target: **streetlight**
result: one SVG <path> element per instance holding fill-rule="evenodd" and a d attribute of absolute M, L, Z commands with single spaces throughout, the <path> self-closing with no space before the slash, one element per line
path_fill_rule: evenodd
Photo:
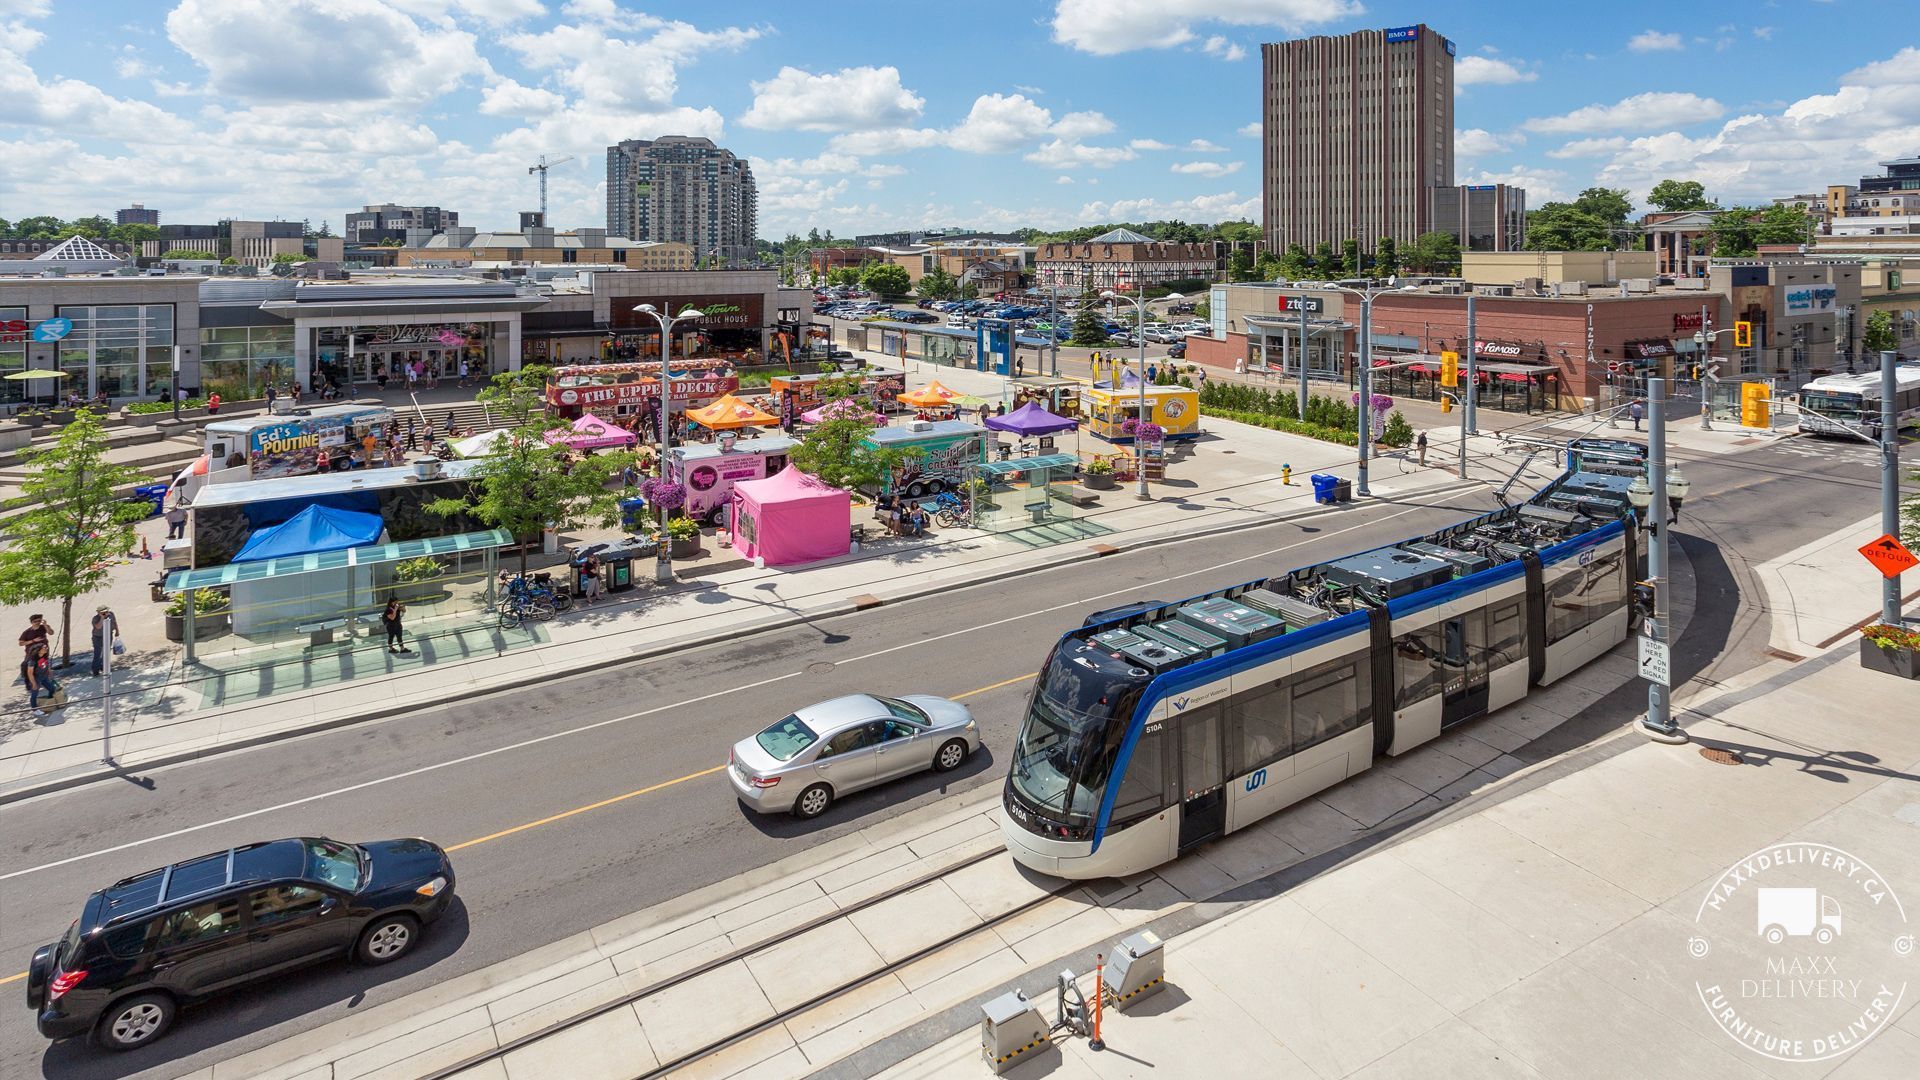
<path fill-rule="evenodd" d="M 1123 300 L 1135 306 L 1137 311 L 1137 333 L 1139 348 L 1139 367 L 1137 374 L 1139 385 L 1138 424 L 1143 426 L 1150 422 L 1151 415 L 1147 394 L 1146 365 L 1146 339 L 1144 333 L 1146 306 L 1143 279 L 1141 287 L 1141 295 L 1138 299 L 1110 290 L 1102 291 L 1102 297 L 1110 301 Z M 1151 498 L 1143 449 L 1144 440 L 1137 430 L 1134 443 L 1138 476 L 1138 498 L 1144 500 Z M 1184 294 L 1170 292 L 1165 299 L 1184 299 Z"/>
<path fill-rule="evenodd" d="M 650 304 L 640 304 L 633 311 L 650 316 L 660 325 L 662 334 L 660 378 L 660 413 L 657 428 L 657 476 L 663 483 L 666 479 L 666 455 L 670 445 L 671 345 L 672 328 L 679 320 L 704 318 L 704 312 L 692 307 L 685 308 L 676 316 L 665 315 Z M 666 509 L 657 506 L 658 542 L 656 552 L 656 584 L 672 583 L 671 555 L 666 526 Z"/>
<path fill-rule="evenodd" d="M 1665 379 L 1648 379 L 1649 453 L 1646 474 L 1634 478 L 1626 494 L 1637 515 L 1645 515 L 1647 531 L 1652 540 L 1648 547 L 1648 575 L 1653 587 L 1653 608 L 1643 626 L 1643 635 L 1654 649 L 1642 651 L 1643 657 L 1652 651 L 1667 653 L 1667 583 L 1669 552 L 1668 510 L 1677 511 L 1691 485 L 1684 477 L 1667 469 L 1665 450 Z M 1672 720 L 1668 686 L 1665 680 L 1648 679 L 1648 710 L 1641 722 L 1643 732 L 1654 740 L 1677 744 L 1689 741 L 1686 732 Z M 1655 493 L 1665 491 L 1666 499 L 1657 498 Z"/>
<path fill-rule="evenodd" d="M 1365 289 L 1329 283 L 1321 288 L 1330 291 L 1338 291 L 1358 297 L 1361 301 L 1360 337 L 1361 351 L 1358 367 L 1358 392 L 1360 400 L 1358 410 L 1358 474 L 1355 493 L 1363 497 L 1370 494 L 1368 485 L 1369 461 L 1371 454 L 1371 369 L 1372 359 L 1370 329 L 1371 304 L 1376 296 L 1397 291 L 1414 291 L 1413 285 L 1401 286 L 1397 284 L 1397 278 L 1390 278 L 1386 287 Z"/>

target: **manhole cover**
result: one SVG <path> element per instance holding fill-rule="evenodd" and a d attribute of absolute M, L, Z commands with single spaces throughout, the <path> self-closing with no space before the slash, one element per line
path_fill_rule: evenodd
<path fill-rule="evenodd" d="M 1700 750 L 1701 756 L 1710 762 L 1725 765 L 1739 765 L 1744 764 L 1742 757 L 1737 752 L 1719 748 L 1708 747 Z"/>
<path fill-rule="evenodd" d="M 835 665 L 830 662 L 816 662 L 809 665 L 806 670 L 808 674 L 815 675 L 824 675 L 830 673 L 834 670 Z"/>

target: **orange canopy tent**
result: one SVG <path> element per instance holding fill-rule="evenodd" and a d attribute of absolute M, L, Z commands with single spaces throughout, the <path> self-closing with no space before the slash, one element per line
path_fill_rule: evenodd
<path fill-rule="evenodd" d="M 918 407 L 934 407 L 951 405 L 963 395 L 949 389 L 936 380 L 923 388 L 898 394 L 897 399 L 906 404 Z"/>
<path fill-rule="evenodd" d="M 752 426 L 771 426 L 780 424 L 779 418 L 766 412 L 749 402 L 728 394 L 701 408 L 688 409 L 685 415 L 707 428 L 715 430 L 726 430 Z"/>

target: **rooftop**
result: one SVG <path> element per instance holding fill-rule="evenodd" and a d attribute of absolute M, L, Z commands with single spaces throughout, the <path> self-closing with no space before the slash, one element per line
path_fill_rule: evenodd
<path fill-rule="evenodd" d="M 1119 227 L 1090 239 L 1087 243 L 1151 243 L 1155 242 L 1152 238 L 1123 227 Z"/>

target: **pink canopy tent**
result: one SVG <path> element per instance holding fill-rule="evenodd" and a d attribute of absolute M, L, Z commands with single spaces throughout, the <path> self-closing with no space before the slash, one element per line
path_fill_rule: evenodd
<path fill-rule="evenodd" d="M 572 448 L 582 450 L 612 447 L 629 448 L 637 444 L 637 435 L 616 425 L 602 420 L 589 413 L 585 413 L 573 423 L 570 429 L 548 433 L 547 440 L 551 443 L 563 443 Z"/>
<path fill-rule="evenodd" d="M 874 424 L 884 426 L 886 422 L 886 416 L 872 410 L 870 406 L 857 399 L 843 399 L 823 404 L 800 414 L 798 418 L 802 423 L 817 424 L 829 419 L 837 419 L 851 417 L 862 419 Z"/>
<path fill-rule="evenodd" d="M 744 557 L 762 559 L 765 565 L 778 566 L 811 562 L 848 553 L 850 546 L 850 496 L 789 464 L 782 472 L 764 479 L 735 483 L 728 512 L 735 549 Z"/>

